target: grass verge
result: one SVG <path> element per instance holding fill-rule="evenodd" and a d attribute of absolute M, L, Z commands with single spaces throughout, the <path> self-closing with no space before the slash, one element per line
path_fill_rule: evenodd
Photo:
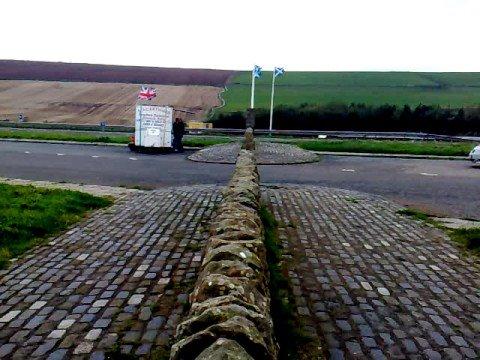
<path fill-rule="evenodd" d="M 469 142 L 451 142 L 415 141 L 371 140 L 315 140 L 302 139 L 304 140 L 279 138 L 267 138 L 271 141 L 287 142 L 298 146 L 306 150 L 320 151 L 365 153 L 403 154 L 420 155 L 461 156 L 467 156 L 470 151 L 476 144 Z M 76 131 L 64 131 L 9 129 L 0 129 L 0 138 L 21 139 L 66 141 L 123 144 L 128 144 L 129 140 L 129 135 L 124 135 L 84 133 Z M 197 147 L 205 147 L 215 145 L 228 143 L 234 140 L 228 136 L 190 136 L 186 135 L 183 140 L 184 146 Z"/>
<path fill-rule="evenodd" d="M 303 332 L 303 327 L 296 315 L 294 295 L 288 277 L 288 269 L 287 265 L 282 258 L 282 247 L 278 235 L 277 228 L 278 224 L 274 217 L 265 205 L 262 205 L 259 212 L 264 228 L 265 234 L 265 243 L 267 254 L 267 260 L 270 277 L 271 314 L 274 324 L 275 335 L 280 345 L 279 360 L 294 359 L 309 359 L 310 357 L 308 344 L 313 340 Z"/>
<path fill-rule="evenodd" d="M 360 153 L 370 153 L 422 155 L 457 156 L 466 156 L 476 144 L 468 142 L 446 142 L 424 141 L 404 141 L 382 140 L 294 140 L 292 143 L 306 150 L 317 151 L 345 152 Z"/>
<path fill-rule="evenodd" d="M 480 255 L 480 228 L 472 228 L 470 229 L 455 229 L 450 231 L 450 237 L 456 242 L 463 248 L 477 255 Z"/>
<path fill-rule="evenodd" d="M 105 135 L 77 132 L 41 130 L 21 130 L 17 129 L 13 130 L 7 129 L 0 129 L 0 138 L 21 139 L 48 140 L 65 141 L 88 142 L 110 143 L 123 144 L 127 144 L 129 140 L 129 135 Z"/>
<path fill-rule="evenodd" d="M 49 237 L 58 233 L 84 217 L 88 211 L 108 206 L 113 202 L 109 199 L 97 197 L 87 194 L 74 191 L 54 189 L 44 189 L 27 186 L 0 184 L 0 268 L 5 268 L 11 258 L 18 256 L 34 246 L 43 242 Z"/>
<path fill-rule="evenodd" d="M 38 130 L 29 130 L 17 129 L 13 130 L 7 129 L 0 129 L 0 138 L 17 139 L 44 140 L 66 141 L 83 142 L 87 142 L 111 144 L 129 144 L 129 135 L 119 135 L 109 134 L 107 135 L 81 132 L 77 131 L 60 131 Z M 232 141 L 231 137 L 223 136 L 207 136 L 203 137 L 199 136 L 185 136 L 183 142 L 184 146 L 199 147 L 203 147 L 227 143 Z"/>
<path fill-rule="evenodd" d="M 417 210 L 412 209 L 408 208 L 406 208 L 398 211 L 397 212 L 398 214 L 407 216 L 412 218 L 416 220 L 426 222 L 439 227 L 440 225 L 439 223 L 433 220 L 426 214 Z"/>
<path fill-rule="evenodd" d="M 223 144 L 231 142 L 233 140 L 229 137 L 225 136 L 209 136 L 205 137 L 195 136 L 186 136 L 183 140 L 183 145 L 185 146 L 198 147 L 205 147 L 215 145 Z"/>
<path fill-rule="evenodd" d="M 402 215 L 408 216 L 414 219 L 428 223 L 446 232 L 449 237 L 460 246 L 462 250 L 469 252 L 476 255 L 480 255 L 480 228 L 471 228 L 467 229 L 463 228 L 457 229 L 451 229 L 446 227 L 439 222 L 432 219 L 429 215 L 414 209 L 403 209 L 396 212 Z"/>

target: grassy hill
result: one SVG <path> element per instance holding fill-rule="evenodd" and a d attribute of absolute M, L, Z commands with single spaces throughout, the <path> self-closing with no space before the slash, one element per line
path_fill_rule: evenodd
<path fill-rule="evenodd" d="M 401 72 L 287 72 L 283 77 L 277 78 L 275 105 L 299 105 L 303 103 L 315 104 L 344 103 L 364 103 L 368 105 L 378 105 L 389 104 L 401 106 L 407 104 L 414 106 L 421 104 L 455 108 L 464 107 L 480 107 L 480 73 L 423 73 Z M 250 96 L 251 76 L 250 72 L 242 72 L 232 77 L 223 96 L 227 105 L 220 110 L 224 113 L 234 111 L 244 110 L 249 106 Z M 269 108 L 272 72 L 264 72 L 263 76 L 256 83 L 256 108 Z"/>

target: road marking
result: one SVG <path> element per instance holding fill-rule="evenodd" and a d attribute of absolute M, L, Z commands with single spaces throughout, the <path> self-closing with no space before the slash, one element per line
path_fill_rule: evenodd
<path fill-rule="evenodd" d="M 25 154 L 30 154 L 30 151 L 25 151 Z"/>
<path fill-rule="evenodd" d="M 93 155 L 90 157 L 95 158 L 99 158 L 99 156 L 97 155 Z"/>
<path fill-rule="evenodd" d="M 427 176 L 438 176 L 438 174 L 434 173 L 420 173 L 420 175 Z"/>
<path fill-rule="evenodd" d="M 137 158 L 133 157 L 128 158 L 131 160 L 137 160 Z"/>
<path fill-rule="evenodd" d="M 66 154 L 60 153 L 55 154 L 58 156 L 63 156 Z"/>
<path fill-rule="evenodd" d="M 343 169 L 340 171 L 345 172 L 355 172 L 355 170 L 353 169 Z"/>

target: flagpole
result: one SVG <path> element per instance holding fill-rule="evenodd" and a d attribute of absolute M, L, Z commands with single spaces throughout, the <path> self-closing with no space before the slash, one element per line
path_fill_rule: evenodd
<path fill-rule="evenodd" d="M 255 75 L 253 71 L 252 72 L 252 79 L 251 96 L 251 104 L 250 108 L 253 109 L 254 107 L 254 99 L 255 83 Z"/>
<path fill-rule="evenodd" d="M 275 77 L 275 69 L 273 70 L 272 85 L 271 95 L 270 114 L 270 118 L 269 129 L 270 133 L 272 131 L 273 121 L 273 113 L 274 95 Z"/>

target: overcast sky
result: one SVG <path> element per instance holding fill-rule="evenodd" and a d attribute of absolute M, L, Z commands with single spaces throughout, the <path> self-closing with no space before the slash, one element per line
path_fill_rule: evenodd
<path fill-rule="evenodd" d="M 435 71 L 480 71 L 480 0 L 294 0 L 290 1 L 240 0 L 139 0 L 135 1 L 107 0 L 2 0 L 0 6 L 2 34 L 0 38 L 0 59 L 37 60 L 132 65 L 233 69 L 248 69 L 257 63 L 266 69 L 281 65 L 288 70 L 382 70 Z"/>

